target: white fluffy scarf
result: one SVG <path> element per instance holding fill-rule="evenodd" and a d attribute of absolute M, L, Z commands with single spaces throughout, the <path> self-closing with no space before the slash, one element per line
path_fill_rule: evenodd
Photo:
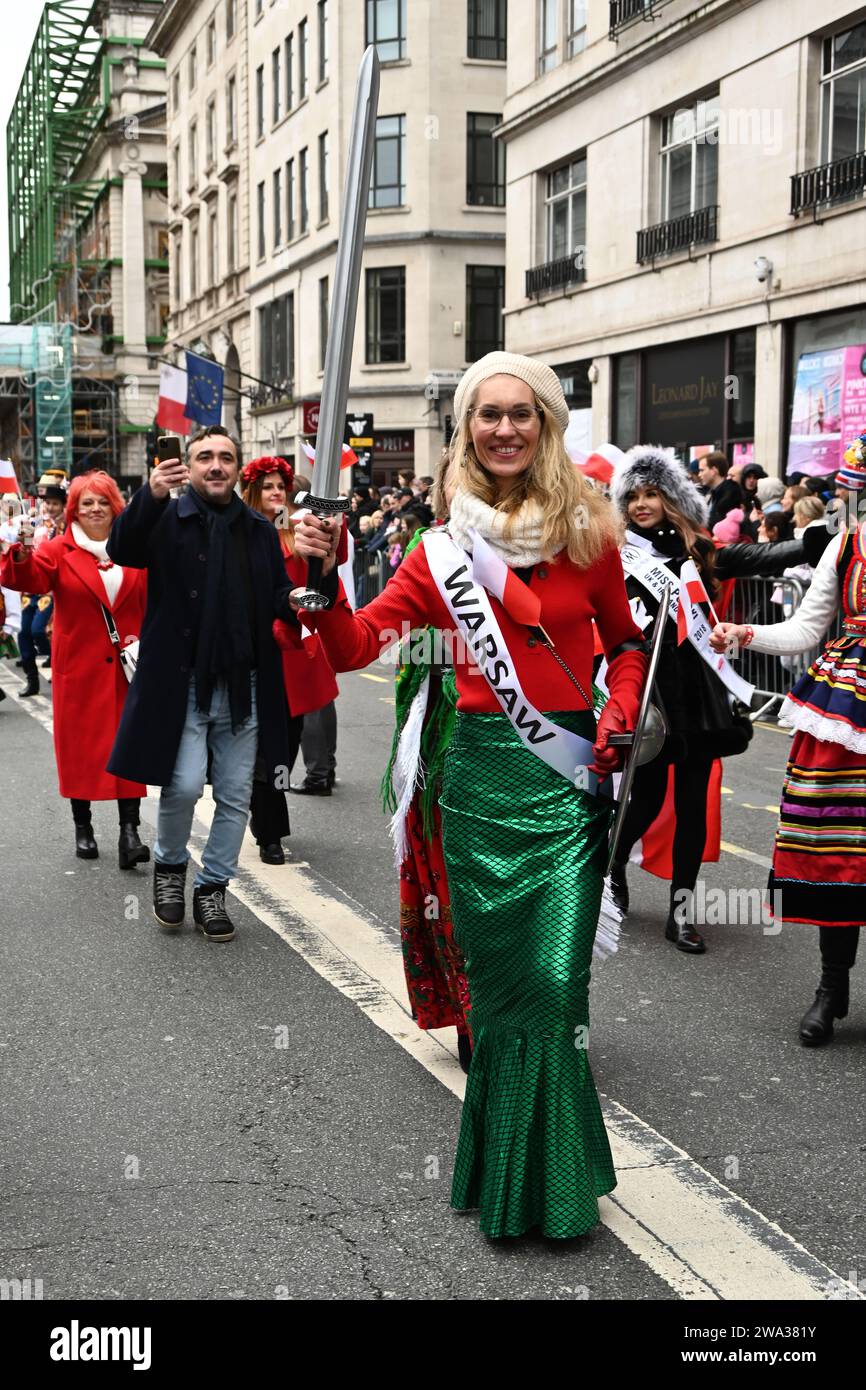
<path fill-rule="evenodd" d="M 528 500 L 524 502 L 506 537 L 505 532 L 507 516 L 461 488 L 456 493 L 450 507 L 449 530 L 457 544 L 471 551 L 470 527 L 480 533 L 492 548 L 510 568 L 520 568 L 537 564 L 543 559 L 550 559 L 541 549 L 542 511 L 536 502 Z"/>

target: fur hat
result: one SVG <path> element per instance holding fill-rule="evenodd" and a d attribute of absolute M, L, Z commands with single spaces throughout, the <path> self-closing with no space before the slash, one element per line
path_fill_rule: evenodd
<path fill-rule="evenodd" d="M 469 367 L 461 379 L 454 396 L 454 408 L 458 426 L 478 386 L 489 377 L 502 374 L 514 376 L 528 384 L 543 407 L 556 421 L 561 431 L 565 431 L 569 423 L 569 410 L 560 381 L 553 369 L 537 359 L 502 351 L 495 351 L 485 355 Z"/>
<path fill-rule="evenodd" d="M 627 520 L 627 498 L 638 487 L 650 487 L 658 489 L 693 524 L 701 528 L 706 528 L 708 517 L 707 503 L 672 450 L 661 446 L 639 445 L 628 451 L 615 467 L 610 486 L 611 500 Z"/>

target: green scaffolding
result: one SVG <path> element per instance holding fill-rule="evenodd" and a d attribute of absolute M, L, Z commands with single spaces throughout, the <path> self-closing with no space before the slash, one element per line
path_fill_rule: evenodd
<path fill-rule="evenodd" d="M 93 202 L 98 190 L 86 183 L 75 183 L 73 175 L 107 109 L 109 96 L 100 61 L 105 45 L 88 23 L 94 0 L 47 0 L 7 127 L 7 148 L 11 316 L 14 323 L 53 313 L 57 279 L 68 272 L 68 263 L 57 242 L 61 228 Z"/>

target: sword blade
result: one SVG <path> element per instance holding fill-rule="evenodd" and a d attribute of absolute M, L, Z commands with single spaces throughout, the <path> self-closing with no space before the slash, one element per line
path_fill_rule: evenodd
<path fill-rule="evenodd" d="M 312 486 L 313 496 L 321 498 L 336 497 L 338 489 L 367 209 L 375 134 L 379 87 L 379 59 L 375 48 L 372 44 L 365 51 L 360 66 L 356 88 L 345 180 L 324 367 Z"/>

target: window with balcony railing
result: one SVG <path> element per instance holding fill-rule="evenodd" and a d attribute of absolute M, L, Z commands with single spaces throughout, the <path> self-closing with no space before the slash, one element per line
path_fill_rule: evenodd
<path fill-rule="evenodd" d="M 585 155 L 579 155 L 546 174 L 545 193 L 545 262 L 526 270 L 526 296 L 532 299 L 585 281 L 586 200 L 587 188 Z"/>
<path fill-rule="evenodd" d="M 662 118 L 662 137 L 660 154 L 661 220 L 675 219 L 715 204 L 717 200 L 719 107 L 719 98 L 717 94 L 700 99 Z"/>
<path fill-rule="evenodd" d="M 856 25 L 826 38 L 823 43 L 821 89 L 821 163 L 830 163 L 866 150 L 866 20 Z"/>
<path fill-rule="evenodd" d="M 642 263 L 687 249 L 694 245 L 710 243 L 718 240 L 718 205 L 712 205 L 640 230 L 637 234 L 637 261 Z"/>

